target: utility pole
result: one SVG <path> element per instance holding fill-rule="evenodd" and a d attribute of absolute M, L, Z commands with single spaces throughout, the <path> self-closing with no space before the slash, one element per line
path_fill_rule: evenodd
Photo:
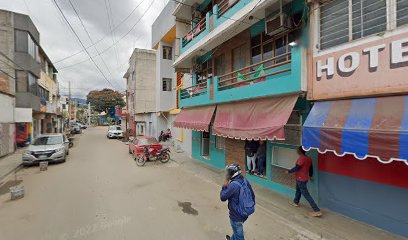
<path fill-rule="evenodd" d="M 89 101 L 88 106 L 88 112 L 87 116 L 88 114 L 87 123 L 89 127 L 91 123 L 91 106 Z"/>
<path fill-rule="evenodd" d="M 71 81 L 69 81 L 69 88 L 68 103 L 68 124 L 70 123 L 71 117 Z"/>

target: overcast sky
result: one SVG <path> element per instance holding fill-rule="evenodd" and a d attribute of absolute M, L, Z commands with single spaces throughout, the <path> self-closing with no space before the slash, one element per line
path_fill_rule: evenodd
<path fill-rule="evenodd" d="M 89 33 L 93 41 L 96 42 L 103 38 L 96 46 L 107 66 L 105 66 L 94 46 L 87 50 L 108 79 L 118 91 L 125 91 L 125 81 L 122 77 L 128 68 L 128 60 L 134 48 L 151 48 L 151 26 L 154 21 L 164 6 L 170 0 L 71 0 Z M 62 94 L 68 93 L 68 82 L 71 81 L 72 97 L 84 97 L 91 89 L 113 88 L 99 72 L 85 52 L 76 55 L 63 61 L 59 61 L 83 49 L 65 21 L 52 0 L 0 0 L 0 8 L 29 15 L 40 33 L 40 44 L 55 65 L 59 72 L 58 76 L 60 85 L 60 90 Z M 84 44 L 88 47 L 92 44 L 68 0 L 57 0 L 58 4 Z M 124 22 L 111 34 L 111 27 L 114 28 L 124 20 L 137 6 L 137 8 L 129 18 Z M 128 35 L 126 35 L 140 18 L 141 20 Z M 111 18 L 111 26 L 109 22 L 108 11 Z"/>

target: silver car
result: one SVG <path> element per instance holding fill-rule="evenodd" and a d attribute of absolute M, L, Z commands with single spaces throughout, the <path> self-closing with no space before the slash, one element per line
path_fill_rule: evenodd
<path fill-rule="evenodd" d="M 48 134 L 46 135 L 42 135 L 35 139 L 32 145 L 30 145 L 26 151 L 22 154 L 23 165 L 30 165 L 37 164 L 42 161 L 55 162 L 65 162 L 66 157 L 69 153 L 69 140 L 65 138 L 64 134 Z"/>

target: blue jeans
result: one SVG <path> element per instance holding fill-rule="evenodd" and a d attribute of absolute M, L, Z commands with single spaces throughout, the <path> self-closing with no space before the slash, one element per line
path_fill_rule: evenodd
<path fill-rule="evenodd" d="M 311 196 L 307 188 L 307 181 L 305 182 L 300 181 L 296 181 L 296 192 L 295 196 L 294 203 L 299 204 L 299 202 L 302 194 L 309 203 L 314 211 L 320 211 L 320 210 L 315 202 Z"/>
<path fill-rule="evenodd" d="M 233 231 L 233 235 L 231 236 L 230 240 L 244 240 L 243 222 L 235 222 L 230 219 L 230 223 Z"/>
<path fill-rule="evenodd" d="M 258 173 L 260 174 L 264 174 L 264 166 L 266 158 L 265 156 L 258 156 Z"/>

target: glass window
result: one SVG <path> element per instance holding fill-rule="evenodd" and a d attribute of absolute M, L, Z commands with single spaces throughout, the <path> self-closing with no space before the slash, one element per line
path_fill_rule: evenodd
<path fill-rule="evenodd" d="M 285 54 L 287 51 L 288 44 L 287 41 L 287 35 L 284 36 L 279 38 L 275 40 L 276 56 L 279 56 Z M 285 56 L 281 56 L 283 57 L 280 57 L 275 60 L 277 64 L 285 61 L 287 60 L 287 57 Z"/>
<path fill-rule="evenodd" d="M 352 33 L 353 39 L 358 39 L 370 35 L 381 32 L 386 30 L 386 25 L 387 21 L 386 16 L 386 0 L 352 0 Z"/>
<path fill-rule="evenodd" d="M 45 137 L 40 137 L 35 140 L 33 144 L 34 145 L 51 145 L 62 144 L 63 142 L 63 137 L 61 136 L 43 136 Z"/>
<path fill-rule="evenodd" d="M 216 136 L 215 139 L 215 148 L 221 150 L 225 149 L 225 139 L 224 137 Z"/>
<path fill-rule="evenodd" d="M 30 92 L 34 95 L 37 95 L 38 97 L 38 89 L 37 80 L 35 76 L 30 73 L 28 73 L 28 83 Z"/>
<path fill-rule="evenodd" d="M 348 42 L 349 38 L 349 30 L 348 1 L 340 0 L 334 0 L 321 6 L 320 11 L 320 49 L 324 49 L 344 43 Z"/>
<path fill-rule="evenodd" d="M 172 47 L 167 46 L 163 46 L 162 48 L 163 54 L 163 59 L 172 60 Z"/>
<path fill-rule="evenodd" d="M 24 31 L 19 30 L 15 30 L 15 50 L 18 52 L 24 52 L 28 53 L 28 33 Z"/>
<path fill-rule="evenodd" d="M 352 40 L 357 39 L 381 32 L 386 31 L 387 27 L 387 0 L 354 0 L 350 1 L 338 0 L 334 0 L 322 5 L 320 9 L 320 49 L 324 49 L 342 44 Z M 407 15 L 408 10 L 404 10 L 404 5 L 408 4 L 408 3 L 400 4 L 401 0 L 397 0 L 397 25 L 403 24 L 404 20 L 398 20 L 398 5 L 400 5 L 401 14 L 400 19 Z M 392 11 L 389 12 L 390 16 L 393 15 Z M 391 16 L 389 21 L 394 21 Z M 351 13 L 351 18 L 348 17 Z"/>
<path fill-rule="evenodd" d="M 172 79 L 170 78 L 163 78 L 162 81 L 162 91 L 171 91 L 172 89 Z"/>
<path fill-rule="evenodd" d="M 235 71 L 246 67 L 246 60 L 247 62 L 246 53 L 246 44 L 245 44 L 241 46 L 234 49 L 233 49 L 232 53 L 233 57 L 233 71 Z"/>
<path fill-rule="evenodd" d="M 278 147 L 274 146 L 272 150 L 272 164 L 273 166 L 277 166 L 286 169 L 290 169 L 294 167 L 298 158 L 297 149 L 288 148 L 282 147 Z"/>
<path fill-rule="evenodd" d="M 256 47 L 252 48 L 251 52 L 252 56 L 252 64 L 255 64 L 261 62 L 262 58 L 261 53 L 261 46 Z"/>
<path fill-rule="evenodd" d="M 401 26 L 407 24 L 408 24 L 408 1 L 406 0 L 397 0 L 397 26 Z"/>
<path fill-rule="evenodd" d="M 225 74 L 225 54 L 222 54 L 220 55 L 215 58 L 215 62 L 216 76 L 220 76 Z"/>

